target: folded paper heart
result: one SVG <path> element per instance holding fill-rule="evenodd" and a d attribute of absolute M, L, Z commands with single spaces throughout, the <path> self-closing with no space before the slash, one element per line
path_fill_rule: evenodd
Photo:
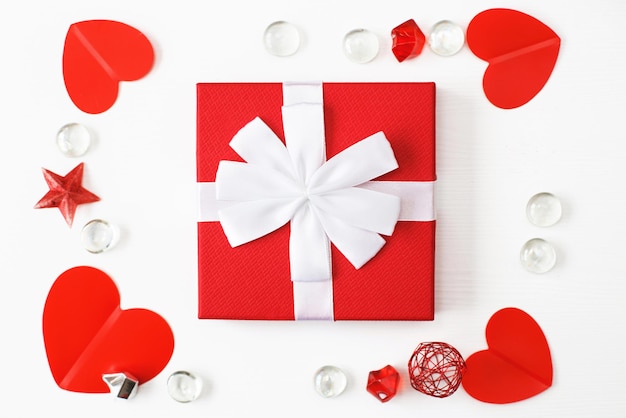
<path fill-rule="evenodd" d="M 495 313 L 490 319 L 486 327 L 486 338 L 489 348 L 471 355 L 466 361 L 467 370 L 462 381 L 463 388 L 473 397 L 481 401 L 496 404 L 506 404 L 526 399 L 541 393 L 552 385 L 553 370 L 550 350 L 543 332 L 534 319 L 524 311 L 516 308 L 505 308 Z"/>
<path fill-rule="evenodd" d="M 489 63 L 483 78 L 483 89 L 489 101 L 496 106 L 505 109 L 511 109 L 524 105 L 537 95 L 547 82 L 556 63 L 560 47 L 560 38 L 554 31 L 536 18 L 515 10 L 505 9 L 490 9 L 480 13 L 473 18 L 467 29 L 467 43 L 472 52 L 478 57 Z"/>
<path fill-rule="evenodd" d="M 109 388 L 103 379 L 103 374 L 124 373 L 132 375 L 142 384 L 156 376 L 168 363 L 174 348 L 173 334 L 167 322 L 156 313 L 143 309 L 122 310 L 120 306 L 120 296 L 116 286 L 109 276 L 96 268 L 80 266 L 68 270 L 61 274 L 50 289 L 43 312 L 43 334 L 46 352 L 51 372 L 58 386 L 69 391 L 89 393 L 109 393 Z"/>
<path fill-rule="evenodd" d="M 68 94 L 75 105 L 85 113 L 98 114 L 107 110 L 116 102 L 120 82 L 138 80 L 149 72 L 154 62 L 154 52 L 151 44 L 145 35 L 136 29 L 123 23 L 109 20 L 90 20 L 72 24 L 67 32 L 63 54 L 63 77 Z"/>

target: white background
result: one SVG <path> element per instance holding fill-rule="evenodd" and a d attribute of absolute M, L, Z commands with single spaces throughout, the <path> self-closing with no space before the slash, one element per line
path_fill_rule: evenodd
<path fill-rule="evenodd" d="M 0 155 L 1 212 L 0 267 L 0 313 L 2 328 L 0 416 L 34 416 L 37 412 L 66 417 L 242 417 L 246 416 L 305 417 L 455 416 L 466 417 L 616 417 L 626 415 L 625 351 L 623 345 L 626 286 L 626 231 L 624 187 L 626 156 L 623 128 L 626 108 L 626 37 L 623 32 L 626 4 L 617 0 L 575 1 L 400 1 L 369 2 L 361 0 L 187 2 L 44 0 L 3 3 L 0 9 L 2 151 Z M 432 322 L 353 322 L 321 323 L 201 321 L 197 319 L 195 169 L 195 86 L 196 82 L 312 80 L 332 81 L 435 81 L 437 85 L 438 217 L 436 275 L 436 319 Z M 111 274 L 121 291 L 123 308 L 144 307 L 160 313 L 173 328 L 176 347 L 170 362 L 161 374 L 141 387 L 137 398 L 126 402 L 107 395 L 72 394 L 57 387 L 49 371 L 41 331 L 41 316 L 47 292 L 59 273 L 76 265 L 91 265 Z M 449 19 L 466 27 L 475 14 L 490 7 L 508 7 L 529 13 L 549 25 L 563 39 L 558 63 L 547 85 L 529 104 L 514 110 L 501 110 L 488 103 L 480 87 L 485 64 L 466 48 L 451 58 L 438 57 L 426 48 L 418 58 L 399 64 L 391 53 L 390 29 L 412 17 L 426 33 L 438 20 Z M 489 405 L 473 399 L 461 388 L 451 398 L 434 399 L 412 390 L 406 377 L 406 364 L 414 348 L 422 341 L 447 341 L 466 356 L 485 348 L 484 327 L 492 313 L 509 305 L 529 312 L 544 329 L 554 358 L 554 386 L 538 396 L 512 405 Z M 61 62 L 64 38 L 70 23 L 91 19 L 116 19 L 138 28 L 152 40 L 157 56 L 153 70 L 143 80 L 123 84 L 116 104 L 104 114 L 86 115 L 72 104 L 63 85 Z M 79 207 L 70 230 L 57 209 L 34 210 L 33 206 L 48 190 L 41 173 L 42 166 L 63 175 L 84 160 L 84 185 L 103 200 Z M 262 34 L 267 24 L 284 19 L 300 27 L 304 40 L 298 54 L 287 58 L 272 57 L 263 49 Z M 118 224 L 123 232 L 119 245 L 106 254 L 92 255 L 81 247 L 79 236 L 82 225 L 96 216 Z M 348 62 L 341 50 L 342 35 L 360 26 L 372 30 L 381 37 L 381 53 L 372 63 L 361 65 Z M 558 265 L 546 275 L 533 275 L 522 268 L 517 257 L 523 243 L 534 236 L 547 239 L 558 249 Z M 550 228 L 536 228 L 524 218 L 527 198 L 542 190 L 559 196 L 565 209 L 561 222 Z M 69 121 L 84 123 L 97 139 L 88 153 L 77 160 L 64 157 L 55 146 L 56 130 Z M 395 399 L 383 405 L 364 390 L 368 372 L 392 364 L 403 374 L 402 387 Z M 167 397 L 167 375 L 178 369 L 190 370 L 205 379 L 203 397 L 189 404 L 180 404 Z M 335 399 L 322 399 L 311 387 L 314 370 L 325 364 L 340 366 L 350 377 L 347 391 Z"/>

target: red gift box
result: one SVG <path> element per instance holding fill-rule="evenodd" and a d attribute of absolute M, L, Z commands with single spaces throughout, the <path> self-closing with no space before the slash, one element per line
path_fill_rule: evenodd
<path fill-rule="evenodd" d="M 435 182 L 435 83 L 324 83 L 322 87 L 326 154 L 328 159 L 361 140 L 382 130 L 393 149 L 399 168 L 377 178 L 381 182 Z M 222 319 L 294 320 L 294 290 L 290 278 L 289 223 L 262 237 L 232 248 L 219 221 L 202 221 L 198 221 L 198 262 L 199 318 Z M 331 248 L 332 292 L 333 316 L 335 320 L 432 320 L 434 316 L 434 259 L 435 219 L 427 221 L 398 221 L 392 234 L 377 255 L 357 270 L 333 244 Z M 243 161 L 229 145 L 232 138 L 249 122 L 258 117 L 280 138 L 284 138 L 281 108 L 283 104 L 283 85 L 279 83 L 202 83 L 197 85 L 197 180 L 199 184 L 215 182 L 218 166 L 221 160 Z"/>

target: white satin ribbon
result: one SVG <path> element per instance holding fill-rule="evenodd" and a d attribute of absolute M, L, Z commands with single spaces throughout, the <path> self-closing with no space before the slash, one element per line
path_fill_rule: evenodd
<path fill-rule="evenodd" d="M 330 242 L 358 269 L 375 256 L 385 243 L 380 234 L 391 236 L 402 209 L 420 213 L 432 221 L 432 184 L 417 182 L 369 182 L 398 167 L 390 144 L 381 131 L 360 141 L 326 161 L 325 152 L 324 122 L 321 84 L 283 84 L 284 105 L 282 109 L 285 145 L 260 118 L 256 118 L 243 127 L 231 140 L 230 145 L 246 162 L 220 161 L 215 183 L 200 183 L 200 220 L 214 221 L 218 219 L 231 246 L 242 245 L 265 235 L 290 222 L 290 260 L 291 276 L 294 286 L 294 311 L 296 319 L 333 319 L 332 282 Z M 393 185 L 399 194 L 411 194 L 418 188 L 421 199 L 407 199 L 408 205 L 395 193 L 386 193 L 382 183 Z M 410 204 L 419 200 L 426 203 Z"/>
<path fill-rule="evenodd" d="M 384 193 L 394 195 L 401 199 L 401 206 L 398 221 L 431 221 L 435 219 L 434 197 L 436 181 L 369 181 L 357 187 L 378 191 Z M 233 201 L 220 201 L 216 199 L 215 182 L 199 182 L 197 185 L 197 194 L 199 198 L 198 205 L 198 222 L 215 222 L 219 221 L 218 210 L 237 203 Z"/>

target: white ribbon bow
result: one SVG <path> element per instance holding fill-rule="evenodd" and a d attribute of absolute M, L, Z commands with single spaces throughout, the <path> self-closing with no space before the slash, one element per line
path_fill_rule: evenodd
<path fill-rule="evenodd" d="M 221 161 L 216 176 L 216 196 L 218 200 L 235 201 L 239 203 L 219 209 L 219 220 L 229 242 L 233 247 L 247 243 L 271 232 L 291 221 L 290 250 L 291 280 L 296 281 L 322 281 L 331 279 L 329 240 L 357 268 L 361 267 L 381 249 L 385 241 L 379 234 L 392 235 L 400 210 L 400 199 L 396 196 L 356 187 L 398 167 L 390 145 L 381 131 L 351 146 L 325 162 L 325 143 L 323 133 L 323 116 L 322 105 L 306 103 L 283 107 L 283 121 L 287 147 L 258 117 L 240 130 L 229 144 L 246 162 Z"/>
<path fill-rule="evenodd" d="M 381 131 L 354 144 L 327 161 L 321 84 L 311 85 L 283 85 L 285 102 L 282 111 L 285 145 L 260 118 L 256 118 L 241 129 L 231 140 L 230 145 L 246 162 L 220 161 L 216 175 L 215 190 L 217 200 L 233 203 L 222 207 L 218 212 L 219 221 L 231 246 L 241 245 L 261 237 L 290 222 L 290 240 L 289 245 L 291 278 L 294 284 L 294 313 L 297 319 L 333 319 L 332 280 L 330 242 L 358 269 L 375 256 L 386 242 L 379 234 L 392 235 L 400 213 L 401 199 L 397 196 L 357 187 L 398 167 L 391 146 Z"/>

